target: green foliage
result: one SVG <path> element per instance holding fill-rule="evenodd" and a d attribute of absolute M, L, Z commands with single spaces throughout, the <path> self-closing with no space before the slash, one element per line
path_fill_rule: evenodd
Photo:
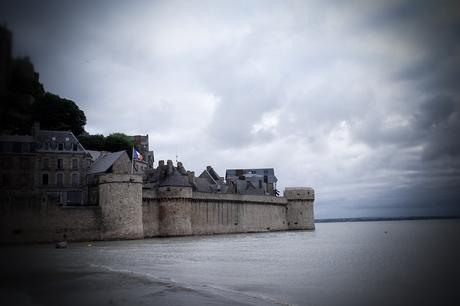
<path fill-rule="evenodd" d="M 122 133 L 113 133 L 106 137 L 102 135 L 98 134 L 94 135 L 82 135 L 78 137 L 79 140 L 85 149 L 90 150 L 104 151 L 115 152 L 125 150 L 130 156 L 132 153 L 133 142 L 130 137 Z"/>
<path fill-rule="evenodd" d="M 76 135 L 81 135 L 84 131 L 84 126 L 86 123 L 86 116 L 73 101 L 65 99 L 48 92 L 38 98 L 39 99 L 32 105 L 32 117 L 34 121 L 39 121 L 43 129 L 58 130 L 71 130 Z"/>
<path fill-rule="evenodd" d="M 79 141 L 84 148 L 88 150 L 104 151 L 105 147 L 104 146 L 105 142 L 105 137 L 101 134 L 98 134 L 94 135 L 80 135 L 78 138 Z"/>
<path fill-rule="evenodd" d="M 131 149 L 133 145 L 133 142 L 130 137 L 122 133 L 114 133 L 106 137 L 105 142 L 105 150 L 110 152 L 114 152 L 118 151 L 125 150 L 130 154 L 131 154 Z"/>

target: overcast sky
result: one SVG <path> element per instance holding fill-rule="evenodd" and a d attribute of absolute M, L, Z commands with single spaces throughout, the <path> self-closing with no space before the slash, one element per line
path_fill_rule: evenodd
<path fill-rule="evenodd" d="M 14 55 L 31 57 L 45 89 L 76 102 L 87 116 L 86 130 L 91 133 L 148 134 L 156 159 L 175 159 L 176 153 L 187 169 L 199 173 L 210 164 L 223 176 L 227 168 L 274 167 L 281 191 L 286 186 L 310 186 L 316 189 L 316 217 L 436 215 L 460 213 L 460 6 L 454 1 L 246 1 L 51 1 L 3 1 L 0 5 L 0 22 L 6 22 L 14 36 Z"/>

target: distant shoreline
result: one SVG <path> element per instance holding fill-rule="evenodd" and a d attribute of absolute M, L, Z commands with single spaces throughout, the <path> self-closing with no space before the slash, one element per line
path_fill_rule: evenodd
<path fill-rule="evenodd" d="M 444 219 L 460 219 L 460 216 L 417 216 L 413 217 L 363 217 L 341 218 L 333 218 L 315 219 L 315 223 L 323 223 L 344 222 L 355 222 L 378 221 L 393 221 L 416 220 L 421 220 Z"/>

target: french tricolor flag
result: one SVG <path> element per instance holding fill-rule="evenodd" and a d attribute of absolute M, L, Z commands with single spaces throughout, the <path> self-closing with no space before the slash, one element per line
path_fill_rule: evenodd
<path fill-rule="evenodd" d="M 133 148 L 133 159 L 136 160 L 143 161 L 144 159 L 144 158 L 137 150 Z"/>

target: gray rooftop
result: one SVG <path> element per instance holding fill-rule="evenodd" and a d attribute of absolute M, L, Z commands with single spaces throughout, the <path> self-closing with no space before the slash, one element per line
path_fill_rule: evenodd
<path fill-rule="evenodd" d="M 63 151 L 72 151 L 74 152 L 73 148 L 73 144 L 77 144 L 77 150 L 75 151 L 81 152 L 85 151 L 83 147 L 75 136 L 71 131 L 60 131 L 42 130 L 37 131 L 37 141 L 36 148 L 37 150 L 56 151 L 59 143 L 63 143 Z"/>
<path fill-rule="evenodd" d="M 100 151 L 90 150 L 86 150 L 86 151 L 91 157 L 92 161 L 95 161 L 104 154 L 108 152 Z"/>
<path fill-rule="evenodd" d="M 96 160 L 91 166 L 88 171 L 88 174 L 102 173 L 107 171 L 120 157 L 126 151 L 118 151 L 120 152 L 107 153 L 101 157 Z"/>

